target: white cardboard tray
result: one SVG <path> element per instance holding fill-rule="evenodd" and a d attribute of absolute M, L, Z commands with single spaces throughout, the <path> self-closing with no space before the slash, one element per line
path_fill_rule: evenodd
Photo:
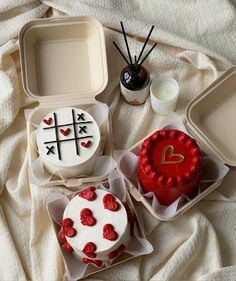
<path fill-rule="evenodd" d="M 72 106 L 84 109 L 100 103 L 94 98 L 105 89 L 108 79 L 105 39 L 102 25 L 96 19 L 86 16 L 79 17 L 62 17 L 58 18 L 42 19 L 31 21 L 24 25 L 19 34 L 20 52 L 22 72 L 23 85 L 25 93 L 40 103 L 34 110 L 27 123 L 28 142 L 31 143 L 31 135 L 35 128 L 32 123 L 33 121 L 42 118 L 49 112 L 56 108 L 67 106 Z M 71 186 L 77 186 L 85 182 L 101 181 L 106 177 L 91 177 L 87 177 L 67 180 L 55 179 L 51 180 L 46 186 L 62 185 Z M 102 128 L 102 133 L 106 138 L 104 149 L 104 155 L 113 156 L 113 147 L 110 115 Z M 38 153 L 31 144 L 29 164 L 38 158 Z"/>
<path fill-rule="evenodd" d="M 236 67 L 232 67 L 224 73 L 197 97 L 191 101 L 187 107 L 186 112 L 187 127 L 191 134 L 197 141 L 206 154 L 230 166 L 236 166 L 236 120 L 235 116 L 236 100 Z M 174 216 L 167 218 L 162 216 L 153 209 L 149 201 L 141 194 L 130 180 L 130 179 L 126 177 L 130 192 L 137 201 L 142 202 L 152 215 L 158 219 L 166 221 L 173 220 L 188 210 L 214 190 L 221 184 L 222 180 L 214 182 L 186 204 L 179 208 Z M 128 150 L 138 155 L 140 146 L 147 137 L 146 137 Z"/>

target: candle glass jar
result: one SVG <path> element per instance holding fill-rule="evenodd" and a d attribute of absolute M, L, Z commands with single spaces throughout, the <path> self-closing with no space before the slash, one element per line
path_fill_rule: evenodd
<path fill-rule="evenodd" d="M 167 115 L 171 112 L 174 111 L 176 106 L 179 94 L 179 85 L 177 81 L 171 77 L 167 76 L 160 76 L 153 80 L 150 87 L 151 103 L 152 108 L 155 113 L 160 115 L 163 116 Z"/>

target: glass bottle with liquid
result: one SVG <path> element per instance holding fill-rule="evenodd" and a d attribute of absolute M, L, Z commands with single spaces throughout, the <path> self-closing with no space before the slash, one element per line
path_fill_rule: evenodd
<path fill-rule="evenodd" d="M 127 65 L 122 71 L 120 77 L 120 87 L 122 96 L 125 100 L 128 103 L 134 105 L 139 105 L 145 102 L 149 94 L 150 78 L 149 72 L 141 65 L 137 63 L 133 63 L 135 64 Z"/>

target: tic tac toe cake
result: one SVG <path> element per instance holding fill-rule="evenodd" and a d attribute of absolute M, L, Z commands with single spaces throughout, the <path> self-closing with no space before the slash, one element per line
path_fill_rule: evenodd
<path fill-rule="evenodd" d="M 125 250 L 130 241 L 130 225 L 133 219 L 132 214 L 128 205 L 126 202 L 122 202 L 113 194 L 105 190 L 96 188 L 95 186 L 91 186 L 74 195 L 75 196 L 69 203 L 65 209 L 61 226 L 60 237 L 63 243 L 63 247 L 83 263 L 88 263 L 101 268 L 105 263 L 109 264 Z"/>
<path fill-rule="evenodd" d="M 144 141 L 140 151 L 138 166 L 138 171 L 139 181 L 142 187 L 145 192 L 153 192 L 161 204 L 168 205 L 173 202 L 183 194 L 187 196 L 192 196 L 197 190 L 202 171 L 202 158 L 200 150 L 195 140 L 183 132 L 176 130 L 161 130 L 156 132 Z"/>
<path fill-rule="evenodd" d="M 98 125 L 92 116 L 87 112 L 81 109 L 69 107 L 61 108 L 49 113 L 41 122 L 37 131 L 37 143 L 39 156 L 40 156 L 46 169 L 51 173 L 64 178 L 69 178 L 86 175 L 90 174 L 93 170 L 95 158 L 99 154 L 100 140 L 100 133 Z"/>

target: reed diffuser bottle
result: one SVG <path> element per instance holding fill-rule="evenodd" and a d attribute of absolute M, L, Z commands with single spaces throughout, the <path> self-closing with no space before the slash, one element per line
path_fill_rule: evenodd
<path fill-rule="evenodd" d="M 142 66 L 142 64 L 154 48 L 155 48 L 156 44 L 154 44 L 141 61 L 139 64 L 139 62 L 154 27 L 152 27 L 146 39 L 142 49 L 137 59 L 136 54 L 134 57 L 134 63 L 132 60 L 123 24 L 121 21 L 121 26 L 124 38 L 126 45 L 129 58 L 129 62 L 128 60 L 120 49 L 114 41 L 113 43 L 128 65 L 122 70 L 120 77 L 120 88 L 122 96 L 127 103 L 134 105 L 138 105 L 144 103 L 149 94 L 150 78 L 149 72 Z"/>

